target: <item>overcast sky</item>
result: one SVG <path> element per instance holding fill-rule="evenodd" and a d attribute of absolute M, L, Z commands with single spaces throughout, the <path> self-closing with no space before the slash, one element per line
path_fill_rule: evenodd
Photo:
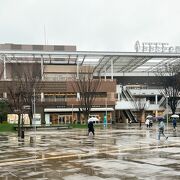
<path fill-rule="evenodd" d="M 105 51 L 134 51 L 134 45 L 136 40 L 143 42 L 168 42 L 171 46 L 180 45 L 180 0 L 0 0 L 0 43 L 42 44 L 45 44 L 45 38 L 48 44 L 76 45 L 78 50 L 90 50 Z"/>

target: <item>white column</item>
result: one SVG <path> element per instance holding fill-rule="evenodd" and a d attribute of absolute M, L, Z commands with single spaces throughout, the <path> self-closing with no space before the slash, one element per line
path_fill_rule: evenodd
<path fill-rule="evenodd" d="M 105 68 L 105 82 L 106 80 L 106 66 Z"/>
<path fill-rule="evenodd" d="M 45 93 L 41 92 L 41 102 L 44 102 L 44 94 Z"/>
<path fill-rule="evenodd" d="M 111 80 L 113 80 L 113 60 L 111 58 Z"/>
<path fill-rule="evenodd" d="M 79 63 L 77 61 L 77 75 L 76 79 L 79 79 Z"/>
<path fill-rule="evenodd" d="M 155 104 L 158 104 L 158 95 L 155 95 Z"/>
<path fill-rule="evenodd" d="M 43 55 L 41 55 L 41 79 L 44 80 L 44 70 L 43 67 L 44 69 L 43 64 Z"/>
<path fill-rule="evenodd" d="M 3 98 L 7 98 L 7 92 L 3 92 Z"/>
<path fill-rule="evenodd" d="M 120 101 L 120 94 L 121 90 L 120 89 L 120 85 L 115 86 L 118 87 L 116 89 L 118 97 L 118 101 Z"/>
<path fill-rule="evenodd" d="M 3 70 L 4 80 L 8 79 L 7 78 L 6 71 L 6 58 L 5 55 L 3 61 L 4 61 L 3 65 L 4 63 L 4 72 Z"/>
<path fill-rule="evenodd" d="M 157 106 L 158 102 L 158 95 L 155 95 L 155 103 Z M 158 113 L 157 109 L 155 112 L 155 116 L 157 117 Z"/>

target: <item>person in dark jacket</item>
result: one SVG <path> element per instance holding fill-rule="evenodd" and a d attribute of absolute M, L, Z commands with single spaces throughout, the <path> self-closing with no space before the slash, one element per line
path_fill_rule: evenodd
<path fill-rule="evenodd" d="M 174 130 L 175 132 L 176 130 L 176 125 L 177 127 L 176 118 L 173 118 L 172 122 Z"/>
<path fill-rule="evenodd" d="M 93 121 L 90 121 L 88 124 L 88 135 L 91 131 L 92 132 L 94 136 L 94 126 Z"/>

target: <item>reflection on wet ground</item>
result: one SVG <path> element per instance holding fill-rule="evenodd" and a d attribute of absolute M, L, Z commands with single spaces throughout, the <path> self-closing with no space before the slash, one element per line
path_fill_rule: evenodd
<path fill-rule="evenodd" d="M 108 180 L 129 179 L 180 179 L 180 134 L 178 131 L 174 132 L 170 127 L 166 133 L 170 137 L 166 141 L 162 136 L 160 141 L 157 140 L 157 131 L 156 126 L 149 130 L 144 127 L 140 130 L 137 124 L 132 124 L 131 126 L 123 125 L 119 128 L 99 129 L 96 128 L 96 133 L 94 138 L 87 137 L 87 130 L 85 129 L 55 130 L 27 132 L 23 141 L 19 141 L 15 133 L 8 134 L 4 133 L 0 135 L 0 179 L 7 180 L 16 179 L 20 180 L 24 179 L 43 180 L 49 179 L 56 180 L 85 180 L 100 180 L 104 179 Z"/>

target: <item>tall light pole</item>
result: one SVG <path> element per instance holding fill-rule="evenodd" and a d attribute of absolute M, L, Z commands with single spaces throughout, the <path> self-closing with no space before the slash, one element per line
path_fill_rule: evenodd
<path fill-rule="evenodd" d="M 167 129 L 168 127 L 168 120 L 169 116 L 168 115 L 169 111 L 168 106 L 168 96 L 166 96 L 166 112 L 167 124 Z"/>
<path fill-rule="evenodd" d="M 33 118 L 35 130 L 35 139 L 36 137 L 36 114 L 35 116 L 36 112 L 36 110 L 35 99 L 36 101 L 35 96 L 35 87 L 33 90 L 33 97 L 34 95 L 33 100 Z"/>
<path fill-rule="evenodd" d="M 104 121 L 104 127 L 107 127 L 107 98 L 106 96 L 105 103 L 105 108 Z"/>
<path fill-rule="evenodd" d="M 106 99 L 106 128 L 107 126 L 107 119 L 108 121 L 107 116 L 107 96 Z"/>
<path fill-rule="evenodd" d="M 35 116 L 36 111 L 35 107 L 36 109 L 35 104 L 35 89 L 33 89 L 33 97 L 34 95 L 33 102 L 34 102 L 33 105 L 33 113 Z"/>
<path fill-rule="evenodd" d="M 73 122 L 73 103 L 72 105 L 72 124 Z"/>

